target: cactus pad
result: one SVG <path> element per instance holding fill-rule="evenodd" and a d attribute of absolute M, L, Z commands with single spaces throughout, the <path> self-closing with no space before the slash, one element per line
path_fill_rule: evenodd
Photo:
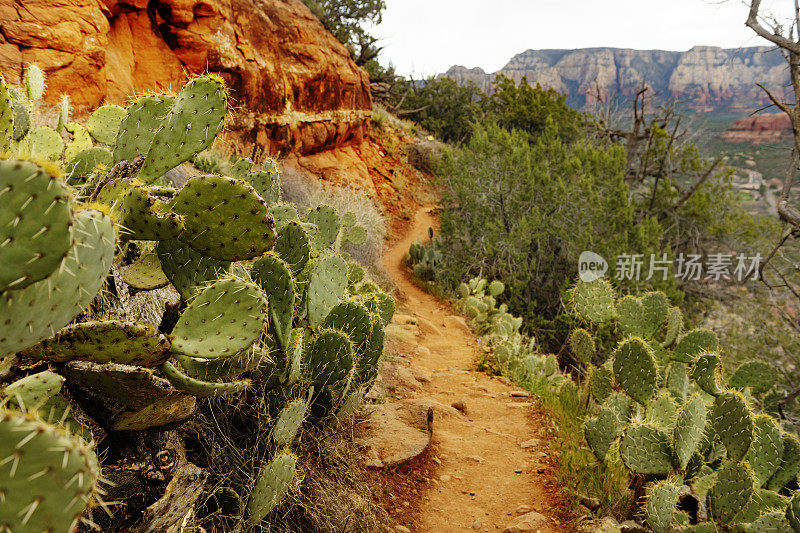
<path fill-rule="evenodd" d="M 170 384 L 166 379 L 156 376 L 151 370 L 133 366 L 112 363 L 98 364 L 85 361 L 73 361 L 64 366 L 64 373 L 71 381 L 80 383 L 89 388 L 98 391 L 132 409 L 141 409 L 164 397 L 168 396 L 174 392 Z"/>
<path fill-rule="evenodd" d="M 666 386 L 670 393 L 676 401 L 681 402 L 684 400 L 689 389 L 689 379 L 687 369 L 685 363 L 676 362 L 672 362 L 668 368 L 666 380 Z"/>
<path fill-rule="evenodd" d="M 586 365 L 590 364 L 595 354 L 595 345 L 594 340 L 590 334 L 585 330 L 581 328 L 573 330 L 569 338 L 570 346 L 578 361 L 583 364 Z"/>
<path fill-rule="evenodd" d="M 222 261 L 204 256 L 187 245 L 176 240 L 160 241 L 155 249 L 163 272 L 184 300 L 190 300 L 196 293 L 198 288 L 209 282 L 217 279 L 227 273 L 231 263 L 227 261 Z"/>
<path fill-rule="evenodd" d="M 625 335 L 645 338 L 649 337 L 649 329 L 647 325 L 644 306 L 639 298 L 627 295 L 620 299 L 616 305 L 618 325 Z"/>
<path fill-rule="evenodd" d="M 795 435 L 787 433 L 782 434 L 783 451 L 780 465 L 777 470 L 769 480 L 766 485 L 767 489 L 776 491 L 780 490 L 788 483 L 793 480 L 800 470 L 800 442 Z"/>
<path fill-rule="evenodd" d="M 690 459 L 697 449 L 703 436 L 703 432 L 706 425 L 707 409 L 702 397 L 698 395 L 692 395 L 679 410 L 673 431 L 673 445 L 678 467 L 685 470 Z"/>
<path fill-rule="evenodd" d="M 122 232 L 127 239 L 146 240 L 163 240 L 176 238 L 183 230 L 183 218 L 174 213 L 165 212 L 164 205 L 156 201 L 140 183 L 134 182 L 117 181 L 104 186 L 98 196 L 98 200 L 110 207 L 117 221 L 123 228 Z"/>
<path fill-rule="evenodd" d="M 780 467 L 783 451 L 783 443 L 780 428 L 773 418 L 767 415 L 760 415 L 755 418 L 752 444 L 746 455 L 745 459 L 752 468 L 757 481 L 757 487 L 764 486 Z"/>
<path fill-rule="evenodd" d="M 745 388 L 750 388 L 753 394 L 761 394 L 766 392 L 774 386 L 778 380 L 778 370 L 772 365 L 763 361 L 748 361 L 743 363 L 734 371 L 729 380 L 730 387 L 742 390 Z"/>
<path fill-rule="evenodd" d="M 65 379 L 61 376 L 50 371 L 43 371 L 36 374 L 30 375 L 16 381 L 10 384 L 2 391 L 5 396 L 10 399 L 12 404 L 18 406 L 24 410 L 34 410 L 41 406 L 60 391 Z"/>
<path fill-rule="evenodd" d="M 589 446 L 596 458 L 600 461 L 604 461 L 613 441 L 618 435 L 619 424 L 615 413 L 611 410 L 607 408 L 602 408 L 596 417 L 587 419 L 584 426 L 584 435 Z"/>
<path fill-rule="evenodd" d="M 353 366 L 353 348 L 350 339 L 343 333 L 333 330 L 324 331 L 312 340 L 305 353 L 306 372 L 315 388 L 327 385 L 335 386 L 346 378 Z"/>
<path fill-rule="evenodd" d="M 89 147 L 75 154 L 67 163 L 64 170 L 65 175 L 71 184 L 81 181 L 86 178 L 97 168 L 111 168 L 112 164 L 113 155 L 108 149 L 101 147 Z"/>
<path fill-rule="evenodd" d="M 663 346 L 670 346 L 677 338 L 683 330 L 683 315 L 679 307 L 675 307 L 670 308 L 667 316 L 666 327 L 664 338 Z"/>
<path fill-rule="evenodd" d="M 343 241 L 347 242 L 355 246 L 359 246 L 363 245 L 366 241 L 368 236 L 367 232 L 365 228 L 361 226 L 353 226 L 344 230 L 343 237 Z"/>
<path fill-rule="evenodd" d="M 650 423 L 664 430 L 672 429 L 678 409 L 676 404 L 669 392 L 663 390 L 646 406 L 645 415 L 645 420 Z"/>
<path fill-rule="evenodd" d="M 190 179 L 177 195 L 172 204 L 172 212 L 184 216 L 184 229 L 179 239 L 201 253 L 219 260 L 234 261 L 251 259 L 259 256 L 271 249 L 275 241 L 274 224 L 263 201 L 247 183 L 230 178 L 212 175 Z"/>
<path fill-rule="evenodd" d="M 101 364 L 110 362 L 147 367 L 157 366 L 169 358 L 170 341 L 150 325 L 133 324 L 112 320 L 110 321 L 82 322 L 68 326 L 57 333 L 53 338 L 45 340 L 35 346 L 23 351 L 26 356 L 38 359 L 59 362 L 75 360 L 84 360 Z"/>
<path fill-rule="evenodd" d="M 695 329 L 683 336 L 673 350 L 672 359 L 685 363 L 694 363 L 702 353 L 716 351 L 718 347 L 718 339 L 715 333 L 706 329 Z"/>
<path fill-rule="evenodd" d="M 258 259 L 253 265 L 251 272 L 253 280 L 257 282 L 267 295 L 270 320 L 276 338 L 281 348 L 285 351 L 289 344 L 289 337 L 292 327 L 296 294 L 294 281 L 288 265 L 277 255 L 270 252 Z"/>
<path fill-rule="evenodd" d="M 170 281 L 163 272 L 158 258 L 155 253 L 151 252 L 143 255 L 135 262 L 120 269 L 120 273 L 123 281 L 133 288 L 140 290 L 151 290 L 160 288 L 168 285 Z"/>
<path fill-rule="evenodd" d="M 32 163 L 23 161 L 8 160 L 0 162 L 0 265 L 0 292 L 9 289 L 21 289 L 50 275 L 68 254 L 72 246 L 71 231 L 72 219 L 66 189 L 60 181 Z"/>
<path fill-rule="evenodd" d="M 173 392 L 173 393 L 156 401 L 137 411 L 127 411 L 120 413 L 112 418 L 110 424 L 111 429 L 118 431 L 139 431 L 186 420 L 194 414 L 196 406 L 196 401 L 195 397 Z"/>
<path fill-rule="evenodd" d="M 721 384 L 721 359 L 716 353 L 702 353 L 699 357 L 694 365 L 692 372 L 692 377 L 700 388 L 708 394 L 715 396 L 719 395 L 722 391 Z"/>
<path fill-rule="evenodd" d="M 655 394 L 658 384 L 658 372 L 652 351 L 644 341 L 638 338 L 631 338 L 622 342 L 614 353 L 613 369 L 618 382 L 625 392 L 641 404 L 646 404 Z"/>
<path fill-rule="evenodd" d="M 248 183 L 250 183 L 262 199 L 269 205 L 277 204 L 280 200 L 280 180 L 277 172 L 261 171 L 248 173 L 245 178 Z"/>
<path fill-rule="evenodd" d="M 307 292 L 308 320 L 312 327 L 318 326 L 337 303 L 345 295 L 347 287 L 347 264 L 340 256 L 330 254 L 316 258 L 312 261 Z"/>
<path fill-rule="evenodd" d="M 173 331 L 172 351 L 179 354 L 200 358 L 213 359 L 232 356 L 250 347 L 264 332 L 266 324 L 265 298 L 259 288 L 251 283 L 235 279 L 222 279 L 206 288 L 193 299 L 177 323 Z"/>
<path fill-rule="evenodd" d="M 741 394 L 729 392 L 725 392 L 716 397 L 713 406 L 710 419 L 715 432 L 727 450 L 729 458 L 738 461 L 743 459 L 750 447 L 753 437 L 753 416 Z"/>
<path fill-rule="evenodd" d="M 786 509 L 786 517 L 794 531 L 800 531 L 800 491 L 796 491 L 792 497 Z"/>
<path fill-rule="evenodd" d="M 614 377 L 613 370 L 607 365 L 603 365 L 603 366 L 591 368 L 589 376 L 590 390 L 592 395 L 596 401 L 601 403 L 605 401 L 613 391 L 613 385 Z"/>
<path fill-rule="evenodd" d="M 274 250 L 290 267 L 294 275 L 298 275 L 303 269 L 309 260 L 311 248 L 310 238 L 308 234 L 301 224 L 295 221 L 290 221 L 280 228 L 275 245 Z"/>
<path fill-rule="evenodd" d="M 356 354 L 360 357 L 365 351 L 370 340 L 372 331 L 372 323 L 369 313 L 364 306 L 353 301 L 342 301 L 334 306 L 322 322 L 322 327 L 341 331 L 346 334 L 352 343 Z"/>
<path fill-rule="evenodd" d="M 121 121 L 114 147 L 114 162 L 129 161 L 140 155 L 146 155 L 162 122 L 175 102 L 175 97 L 168 95 L 152 95 L 140 98 L 127 109 L 125 117 Z"/>
<path fill-rule="evenodd" d="M 0 155 L 7 153 L 11 147 L 11 141 L 13 137 L 13 126 L 14 110 L 9 90 L 4 78 L 0 75 Z"/>
<path fill-rule="evenodd" d="M 269 212 L 273 217 L 277 229 L 279 230 L 284 226 L 290 222 L 293 221 L 299 222 L 299 216 L 296 208 L 290 204 L 275 204 L 269 206 Z"/>
<path fill-rule="evenodd" d="M 222 128 L 227 112 L 227 91 L 221 82 L 208 77 L 198 77 L 186 84 L 181 90 L 150 143 L 146 158 L 139 174 L 139 178 L 146 183 L 151 183 L 170 170 L 207 148 L 214 140 Z"/>
<path fill-rule="evenodd" d="M 102 105 L 94 111 L 87 121 L 86 127 L 91 136 L 99 143 L 111 146 L 115 144 L 121 123 L 126 115 L 126 110 L 118 105 Z"/>
<path fill-rule="evenodd" d="M 250 380 L 243 380 L 226 383 L 202 381 L 186 375 L 175 365 L 168 361 L 161 365 L 161 370 L 176 390 L 186 393 L 199 398 L 214 397 L 237 393 L 246 389 L 250 384 Z"/>
<path fill-rule="evenodd" d="M 91 302 L 105 280 L 113 259 L 115 245 L 114 232 L 110 218 L 99 211 L 87 210 L 79 213 L 75 218 L 74 231 L 76 242 L 68 256 L 51 276 L 22 289 L 0 293 L 0 354 L 17 352 L 53 335 L 68 323 Z"/>
<path fill-rule="evenodd" d="M 318 230 L 312 237 L 312 248 L 316 251 L 320 251 L 331 246 L 335 243 L 339 233 L 340 225 L 339 217 L 335 210 L 331 207 L 326 205 L 320 205 L 306 214 L 305 221 L 315 225 Z"/>
<path fill-rule="evenodd" d="M 82 151 L 93 147 L 93 141 L 87 130 L 80 124 L 73 122 L 68 122 L 63 128 L 72 135 L 72 141 L 67 144 L 65 149 L 64 158 L 67 161 L 72 160 L 76 155 Z"/>
<path fill-rule="evenodd" d="M 307 401 L 303 399 L 297 399 L 287 405 L 279 414 L 272 430 L 272 440 L 279 446 L 283 446 L 290 445 L 294 440 L 303 422 L 307 408 Z"/>
<path fill-rule="evenodd" d="M 0 522 L 7 530 L 16 532 L 71 531 L 75 530 L 86 508 L 90 505 L 100 474 L 97 458 L 93 450 L 80 438 L 61 428 L 56 427 L 31 417 L 11 411 L 0 411 L 0 492 L 3 504 L 0 508 Z"/>
<path fill-rule="evenodd" d="M 43 126 L 32 129 L 28 137 L 31 157 L 43 160 L 55 161 L 59 159 L 64 149 L 64 142 L 58 132 L 51 128 Z"/>
<path fill-rule="evenodd" d="M 670 533 L 677 506 L 681 485 L 673 481 L 659 481 L 650 486 L 647 492 L 645 508 L 645 516 L 648 524 L 654 533 Z"/>
<path fill-rule="evenodd" d="M 43 72 L 37 65 L 32 64 L 27 67 L 24 77 L 25 92 L 28 99 L 33 102 L 40 100 L 44 94 L 45 88 L 45 77 Z"/>
<path fill-rule="evenodd" d="M 669 302 L 665 294 L 661 292 L 649 292 L 641 297 L 641 301 L 644 311 L 644 319 L 645 337 L 649 338 L 653 337 L 663 323 L 668 320 L 669 306 Z"/>
<path fill-rule="evenodd" d="M 370 315 L 371 331 L 367 343 L 356 362 L 354 378 L 354 383 L 358 386 L 366 384 L 371 384 L 377 376 L 379 361 L 383 351 L 385 338 L 384 325 L 380 318 L 376 315 Z"/>
<path fill-rule="evenodd" d="M 577 283 L 572 292 L 572 302 L 576 313 L 584 320 L 597 324 L 601 324 L 610 320 L 615 317 L 614 291 L 610 284 L 605 280 L 599 279 L 589 283 L 581 281 Z"/>
<path fill-rule="evenodd" d="M 249 498 L 245 512 L 246 523 L 252 527 L 260 523 L 281 501 L 288 491 L 294 478 L 296 466 L 296 459 L 293 455 L 286 453 L 281 453 L 261 470 Z"/>
<path fill-rule="evenodd" d="M 632 426 L 626 429 L 620 443 L 620 454 L 624 463 L 631 471 L 642 474 L 668 474 L 672 469 L 672 452 L 668 435 L 661 430 L 651 425 L 642 424 Z"/>
<path fill-rule="evenodd" d="M 755 476 L 747 464 L 728 460 L 717 473 L 717 481 L 708 493 L 707 498 L 711 513 L 720 524 L 729 524 L 752 497 L 754 493 Z"/>

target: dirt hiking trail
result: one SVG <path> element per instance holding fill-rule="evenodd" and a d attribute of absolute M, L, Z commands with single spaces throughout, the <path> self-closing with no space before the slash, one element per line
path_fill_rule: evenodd
<path fill-rule="evenodd" d="M 427 240 L 428 228 L 437 224 L 431 207 L 418 210 L 407 233 L 390 247 L 384 257 L 385 266 L 398 288 L 398 322 L 413 320 L 418 327 L 416 346 L 407 345 L 412 352 L 404 358 L 415 375 L 424 377 L 417 386 L 402 389 L 400 397 L 431 400 L 434 407 L 433 428 L 428 458 L 436 464 L 434 477 L 426 481 L 411 508 L 417 510 L 413 517 L 394 516 L 401 525 L 397 530 L 429 533 L 465 531 L 543 533 L 567 531 L 558 513 L 559 490 L 552 481 L 553 458 L 549 456 L 545 442 L 552 437 L 545 419 L 535 400 L 505 378 L 491 377 L 474 369 L 483 350 L 462 318 L 455 315 L 450 306 L 413 284 L 403 259 L 411 244 L 418 240 Z"/>

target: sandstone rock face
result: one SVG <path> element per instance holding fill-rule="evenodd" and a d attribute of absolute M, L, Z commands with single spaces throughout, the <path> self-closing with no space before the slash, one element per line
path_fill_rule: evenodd
<path fill-rule="evenodd" d="M 593 104 L 599 95 L 604 100 L 619 98 L 627 104 L 645 81 L 656 96 L 679 99 L 699 112 L 723 109 L 753 109 L 768 103 L 768 99 L 755 83 L 763 83 L 778 95 L 783 95 L 788 81 L 788 74 L 783 59 L 777 51 L 762 47 L 727 50 L 716 47 L 697 46 L 686 52 L 600 48 L 572 50 L 529 50 L 514 57 L 503 69 L 493 74 L 487 74 L 480 69 L 452 68 L 445 74 L 461 83 L 474 82 L 486 92 L 491 92 L 491 82 L 496 74 L 504 74 L 519 82 L 525 76 L 530 83 L 557 90 L 567 95 L 570 106 L 582 107 Z"/>
<path fill-rule="evenodd" d="M 784 138 L 790 137 L 792 132 L 791 122 L 788 116 L 783 113 L 773 113 L 771 114 L 762 114 L 743 118 L 736 121 L 731 128 L 720 135 L 722 139 L 729 142 L 738 142 L 754 144 L 772 144 Z"/>
<path fill-rule="evenodd" d="M 24 65 L 35 62 L 48 76 L 48 98 L 55 102 L 63 92 L 69 94 L 78 113 L 103 102 L 124 103 L 136 92 L 178 90 L 189 75 L 210 71 L 221 74 L 229 86 L 237 109 L 229 122 L 229 137 L 272 154 L 304 156 L 364 140 L 372 111 L 368 76 L 352 62 L 346 49 L 325 29 L 300 0 L 0 0 L 0 72 L 13 83 L 18 83 Z"/>

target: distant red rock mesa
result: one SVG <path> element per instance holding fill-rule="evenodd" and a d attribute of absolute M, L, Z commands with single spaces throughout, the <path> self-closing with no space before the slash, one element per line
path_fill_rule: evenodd
<path fill-rule="evenodd" d="M 785 113 L 773 113 L 771 114 L 761 114 L 747 117 L 737 120 L 731 128 L 721 134 L 721 138 L 727 142 L 757 144 L 771 144 L 789 137 L 792 133 L 791 121 Z"/>

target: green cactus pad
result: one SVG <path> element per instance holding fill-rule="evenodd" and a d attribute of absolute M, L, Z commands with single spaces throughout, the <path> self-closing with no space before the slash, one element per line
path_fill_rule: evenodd
<path fill-rule="evenodd" d="M 645 338 L 649 338 L 649 331 L 645 314 L 645 310 L 641 300 L 633 296 L 625 296 L 616 303 L 617 320 L 620 328 L 625 335 Z"/>
<path fill-rule="evenodd" d="M 747 464 L 728 460 L 717 473 L 717 481 L 708 493 L 707 498 L 711 513 L 717 521 L 724 525 L 732 522 L 737 514 L 749 501 L 754 493 L 755 476 Z"/>
<path fill-rule="evenodd" d="M 792 497 L 786 509 L 785 515 L 791 526 L 795 532 L 800 531 L 800 491 L 796 491 Z"/>
<path fill-rule="evenodd" d="M 17 406 L 24 410 L 36 410 L 46 402 L 53 396 L 59 393 L 65 379 L 61 376 L 50 371 L 43 371 L 36 374 L 30 375 L 16 381 L 8 385 L 2 392 L 5 397 L 9 398 L 12 404 Z"/>
<path fill-rule="evenodd" d="M 774 386 L 778 380 L 778 370 L 772 365 L 763 361 L 747 361 L 739 366 L 730 377 L 729 382 L 729 387 L 742 390 L 749 387 L 753 394 L 761 394 L 766 392 Z"/>
<path fill-rule="evenodd" d="M 362 266 L 354 262 L 350 262 L 348 265 L 348 284 L 352 286 L 365 279 L 366 274 Z"/>
<path fill-rule="evenodd" d="M 117 431 L 139 431 L 186 420 L 194 414 L 196 403 L 195 397 L 175 392 L 137 411 L 125 411 L 112 418 L 110 428 Z"/>
<path fill-rule="evenodd" d="M 343 241 L 351 244 L 355 246 L 359 246 L 364 245 L 366 241 L 368 236 L 367 232 L 365 228 L 361 226 L 354 226 L 343 231 Z"/>
<path fill-rule="evenodd" d="M 71 161 L 79 153 L 85 150 L 93 147 L 93 143 L 92 138 L 83 125 L 74 122 L 70 122 L 65 125 L 64 129 L 72 135 L 72 141 L 67 144 L 65 148 L 64 159 L 67 161 Z"/>
<path fill-rule="evenodd" d="M 103 147 L 91 147 L 77 153 L 69 160 L 64 169 L 65 175 L 71 184 L 81 181 L 86 178 L 97 168 L 111 168 L 112 164 L 113 154 L 107 149 Z"/>
<path fill-rule="evenodd" d="M 265 171 L 260 171 L 247 174 L 245 179 L 256 191 L 263 200 L 269 205 L 277 204 L 280 200 L 280 179 L 277 173 Z"/>
<path fill-rule="evenodd" d="M 618 420 L 616 414 L 611 410 L 607 408 L 602 408 L 596 417 L 587 419 L 584 425 L 584 434 L 586 441 L 596 458 L 600 461 L 604 461 L 614 439 L 618 436 L 619 430 Z"/>
<path fill-rule="evenodd" d="M 780 467 L 783 453 L 783 443 L 780 428 L 771 416 L 761 414 L 755 418 L 752 444 L 746 455 L 745 459 L 752 468 L 759 487 L 764 486 Z"/>
<path fill-rule="evenodd" d="M 302 370 L 303 352 L 304 347 L 303 344 L 304 334 L 302 329 L 296 329 L 291 332 L 289 348 L 286 352 L 286 384 L 291 385 L 295 383 L 300 379 Z"/>
<path fill-rule="evenodd" d="M 581 328 L 573 330 L 569 338 L 570 346 L 578 361 L 583 364 L 586 365 L 590 364 L 595 354 L 595 345 L 593 337 L 585 330 Z"/>
<path fill-rule="evenodd" d="M 37 66 L 32 64 L 27 67 L 24 77 L 24 83 L 26 95 L 29 100 L 33 102 L 40 100 L 44 94 L 45 88 L 45 77 L 43 71 Z"/>
<path fill-rule="evenodd" d="M 151 252 L 143 255 L 135 262 L 120 269 L 120 274 L 123 280 L 130 286 L 138 290 L 151 290 L 160 288 L 168 285 L 170 281 L 163 272 L 158 257 L 155 253 Z"/>
<path fill-rule="evenodd" d="M 722 392 L 721 359 L 716 353 L 702 353 L 699 357 L 693 367 L 692 373 L 692 377 L 700 388 L 708 394 L 716 396 Z"/>
<path fill-rule="evenodd" d="M 668 367 L 665 385 L 675 400 L 679 402 L 683 401 L 687 394 L 689 389 L 689 380 L 688 373 L 685 363 L 673 362 Z"/>
<path fill-rule="evenodd" d="M 64 366 L 64 374 L 73 382 L 80 383 L 89 388 L 98 391 L 130 408 L 137 410 L 142 409 L 158 400 L 168 396 L 175 392 L 166 379 L 156 376 L 152 370 L 139 367 L 113 363 L 99 364 L 83 361 L 73 361 Z"/>
<path fill-rule="evenodd" d="M 626 393 L 641 404 L 646 404 L 655 395 L 658 384 L 658 372 L 652 351 L 642 339 L 636 338 L 631 338 L 622 342 L 614 353 L 613 369 L 617 381 Z"/>
<path fill-rule="evenodd" d="M 270 320 L 274 334 L 281 348 L 285 351 L 289 344 L 289 335 L 292 329 L 296 296 L 295 283 L 288 265 L 276 254 L 270 252 L 258 259 L 253 265 L 251 272 L 253 280 L 258 283 L 267 295 Z"/>
<path fill-rule="evenodd" d="M 378 315 L 385 326 L 389 324 L 394 314 L 396 308 L 395 299 L 382 291 L 368 293 L 360 298 L 362 303 L 370 312 Z M 357 288 L 355 293 L 360 294 Z"/>
<path fill-rule="evenodd" d="M 19 532 L 72 531 L 76 529 L 82 515 L 92 501 L 100 473 L 97 457 L 91 447 L 80 438 L 67 431 L 27 415 L 4 410 L 0 414 L 0 492 L 3 496 L 0 512 L 0 523 L 9 531 Z"/>
<path fill-rule="evenodd" d="M 139 182 L 116 181 L 103 187 L 98 196 L 99 201 L 109 206 L 117 222 L 122 228 L 121 232 L 127 239 L 142 240 L 162 240 L 173 239 L 180 235 L 184 228 L 182 217 L 174 213 L 165 212 L 164 204 L 157 202 Z"/>
<path fill-rule="evenodd" d="M 772 511 L 764 514 L 750 524 L 745 527 L 746 533 L 793 533 L 793 530 L 783 511 Z"/>
<path fill-rule="evenodd" d="M 715 333 L 706 329 L 696 329 L 689 332 L 679 340 L 673 351 L 672 358 L 677 361 L 685 363 L 694 363 L 701 354 L 708 352 L 715 352 L 718 348 L 718 339 Z"/>
<path fill-rule="evenodd" d="M 782 515 L 788 504 L 789 499 L 776 492 L 757 488 L 748 502 L 742 510 L 735 515 L 735 523 L 751 523 L 757 521 L 759 517 L 769 512 L 780 510 Z"/>
<path fill-rule="evenodd" d="M 189 300 L 198 292 L 198 288 L 227 274 L 231 264 L 227 261 L 222 261 L 205 256 L 180 241 L 174 240 L 160 241 L 155 249 L 163 272 L 184 300 Z"/>
<path fill-rule="evenodd" d="M 614 304 L 615 298 L 613 289 L 607 281 L 599 279 L 589 283 L 579 281 L 572 291 L 572 302 L 576 313 L 584 320 L 597 324 L 602 324 L 614 318 L 616 313 Z"/>
<path fill-rule="evenodd" d="M 175 102 L 176 97 L 168 95 L 152 95 L 140 98 L 126 110 L 126 114 L 119 126 L 117 137 L 114 143 L 114 162 L 129 161 L 140 155 L 146 155 L 162 122 Z"/>
<path fill-rule="evenodd" d="M 693 395 L 687 399 L 686 403 L 679 409 L 673 432 L 673 444 L 678 468 L 686 469 L 689 461 L 698 448 L 703 436 L 703 432 L 706 425 L 707 411 L 705 403 L 700 395 Z"/>
<path fill-rule="evenodd" d="M 11 148 L 11 141 L 13 138 L 13 128 L 14 110 L 9 90 L 4 78 L 0 75 L 0 155 L 7 153 Z"/>
<path fill-rule="evenodd" d="M 126 116 L 126 110 L 120 106 L 107 104 L 97 108 L 88 119 L 86 125 L 88 131 L 93 138 L 99 143 L 114 147 L 122 121 Z"/>
<path fill-rule="evenodd" d="M 21 289 L 47 277 L 60 265 L 72 247 L 71 229 L 72 219 L 66 189 L 60 181 L 33 163 L 13 160 L 0 161 L 0 266 L 0 292 L 9 289 Z"/>
<path fill-rule="evenodd" d="M 346 334 L 352 343 L 356 354 L 360 358 L 366 350 L 371 337 L 372 329 L 372 321 L 369 313 L 363 305 L 353 301 L 342 301 L 334 306 L 322 322 L 321 326 L 325 328 L 334 329 L 338 330 Z"/>
<path fill-rule="evenodd" d="M 235 279 L 224 279 L 216 282 L 199 293 L 191 302 L 177 323 L 173 331 L 172 352 L 197 358 L 212 359 L 232 356 L 247 349 L 264 333 L 267 321 L 266 304 L 265 297 L 258 287 L 251 283 Z"/>
<path fill-rule="evenodd" d="M 668 430 L 672 429 L 677 414 L 678 408 L 670 393 L 662 390 L 646 407 L 645 414 L 645 421 L 664 430 Z"/>
<path fill-rule="evenodd" d="M 647 492 L 645 508 L 645 516 L 648 524 L 654 533 L 670 533 L 677 506 L 681 486 L 677 483 L 673 481 L 659 481 L 650 486 Z"/>
<path fill-rule="evenodd" d="M 311 262 L 307 296 L 307 309 L 309 325 L 316 327 L 322 322 L 333 307 L 345 296 L 347 288 L 347 265 L 343 258 L 337 255 L 330 254 L 316 258 Z"/>
<path fill-rule="evenodd" d="M 620 427 L 624 427 L 628 425 L 633 415 L 635 406 L 632 400 L 624 394 L 616 392 L 612 392 L 604 402 L 603 407 L 609 409 L 615 413 Z"/>
<path fill-rule="evenodd" d="M 325 205 L 320 205 L 306 214 L 305 221 L 313 224 L 319 229 L 312 237 L 311 241 L 313 250 L 320 251 L 333 245 L 336 241 L 339 232 L 340 224 L 338 215 L 332 207 Z"/>
<path fill-rule="evenodd" d="M 306 400 L 302 399 L 297 399 L 287 405 L 279 414 L 272 430 L 272 440 L 279 446 L 286 446 L 291 444 L 294 440 L 304 420 L 308 404 Z"/>
<path fill-rule="evenodd" d="M 199 398 L 216 397 L 240 392 L 246 389 L 250 384 L 250 380 L 243 380 L 231 382 L 211 382 L 199 380 L 186 375 L 175 365 L 168 361 L 161 365 L 160 369 L 176 390 Z"/>
<path fill-rule="evenodd" d="M 356 386 L 367 385 L 371 385 L 377 376 L 380 358 L 382 354 L 385 340 L 384 324 L 377 315 L 371 315 L 371 330 L 369 338 L 366 345 L 356 363 L 354 378 L 354 382 Z"/>
<path fill-rule="evenodd" d="M 334 417 L 337 421 L 341 421 L 347 418 L 356 412 L 358 408 L 362 405 L 364 397 L 368 391 L 366 387 L 360 387 L 349 393 L 335 413 Z"/>
<path fill-rule="evenodd" d="M 649 292 L 641 297 L 641 301 L 644 311 L 644 317 L 645 337 L 649 338 L 653 337 L 663 323 L 667 321 L 670 307 L 669 302 L 665 294 L 661 292 Z"/>
<path fill-rule="evenodd" d="M 663 431 L 651 425 L 641 424 L 643 425 L 634 425 L 626 429 L 620 443 L 620 454 L 624 463 L 631 471 L 642 474 L 655 474 L 664 475 L 670 473 L 673 467 L 672 460 L 672 452 L 668 435 Z"/>
<path fill-rule="evenodd" d="M 726 447 L 729 458 L 738 461 L 743 459 L 751 445 L 753 437 L 753 416 L 742 395 L 738 393 L 726 392 L 716 396 L 710 416 L 713 429 L 722 443 Z"/>
<path fill-rule="evenodd" d="M 252 188 L 247 183 L 230 178 L 210 175 L 190 179 L 178 194 L 172 204 L 172 211 L 184 217 L 184 231 L 180 234 L 179 239 L 201 253 L 218 260 L 235 261 L 251 259 L 259 256 L 271 249 L 275 241 L 274 224 L 265 204 Z"/>
<path fill-rule="evenodd" d="M 261 470 L 249 498 L 245 511 L 245 519 L 248 526 L 253 527 L 260 523 L 281 501 L 288 491 L 295 476 L 296 459 L 293 455 L 286 453 L 281 453 Z"/>
<path fill-rule="evenodd" d="M 54 129 L 44 126 L 40 126 L 32 130 L 28 136 L 31 157 L 43 160 L 55 161 L 59 159 L 64 149 L 64 143 L 62 138 Z"/>
<path fill-rule="evenodd" d="M 58 117 L 56 131 L 60 133 L 64 131 L 66 124 L 69 123 L 71 114 L 70 97 L 66 94 L 62 94 L 58 106 Z"/>
<path fill-rule="evenodd" d="M 181 369 L 189 376 L 203 381 L 230 380 L 248 371 L 254 370 L 266 357 L 265 352 L 256 345 L 250 349 L 239 353 L 232 357 L 217 359 L 197 359 L 173 353 L 173 358 L 180 363 Z"/>
<path fill-rule="evenodd" d="M 606 365 L 598 367 L 593 367 L 590 369 L 589 380 L 591 393 L 595 400 L 600 403 L 604 402 L 613 391 L 613 387 L 614 377 L 613 370 Z"/>
<path fill-rule="evenodd" d="M 326 385 L 335 386 L 345 379 L 353 367 L 353 347 L 349 338 L 343 333 L 333 330 L 323 331 L 312 340 L 304 355 L 306 363 L 306 373 L 314 387 L 321 387 Z"/>
<path fill-rule="evenodd" d="M 113 225 L 110 218 L 99 211 L 88 210 L 80 212 L 75 218 L 74 225 L 75 244 L 59 268 L 48 277 L 22 289 L 0 293 L 0 354 L 14 353 L 53 335 L 68 323 L 92 301 L 105 280 L 113 260 L 115 244 Z"/>
<path fill-rule="evenodd" d="M 192 80 L 183 87 L 150 143 L 147 155 L 138 177 L 146 183 L 151 183 L 167 172 L 210 146 L 223 126 L 227 110 L 227 91 L 222 83 L 209 77 L 199 77 Z"/>
<path fill-rule="evenodd" d="M 251 171 L 253 163 L 251 159 L 247 158 L 240 158 L 232 165 L 229 172 L 230 176 L 240 180 L 246 181 L 248 176 Z"/>
<path fill-rule="evenodd" d="M 683 329 L 683 315 L 679 307 L 673 307 L 669 309 L 667 318 L 666 329 L 663 342 L 664 346 L 670 346 L 679 336 Z"/>
<path fill-rule="evenodd" d="M 10 92 L 12 98 L 11 102 L 13 109 L 13 141 L 22 141 L 30 132 L 32 120 L 27 102 L 18 93 L 16 96 L 12 88 Z"/>
<path fill-rule="evenodd" d="M 290 221 L 283 226 L 278 232 L 275 245 L 274 250 L 291 268 L 293 275 L 298 275 L 306 265 L 310 258 L 311 246 L 310 238 L 302 225 L 295 221 Z"/>
<path fill-rule="evenodd" d="M 292 221 L 299 222 L 299 217 L 296 207 L 290 204 L 275 204 L 269 206 L 269 211 L 275 222 L 276 228 L 280 231 L 281 228 Z"/>
<path fill-rule="evenodd" d="M 800 442 L 795 435 L 787 433 L 782 434 L 783 451 L 780 466 L 767 483 L 766 488 L 775 491 L 781 490 L 784 486 L 795 478 L 800 470 Z"/>
<path fill-rule="evenodd" d="M 115 363 L 149 367 L 158 366 L 169 357 L 170 341 L 152 326 L 111 320 L 112 321 L 82 322 L 68 326 L 57 333 L 53 338 L 45 340 L 23 352 L 26 356 L 38 359 L 59 362 L 75 360 L 84 360 L 96 363 Z"/>

